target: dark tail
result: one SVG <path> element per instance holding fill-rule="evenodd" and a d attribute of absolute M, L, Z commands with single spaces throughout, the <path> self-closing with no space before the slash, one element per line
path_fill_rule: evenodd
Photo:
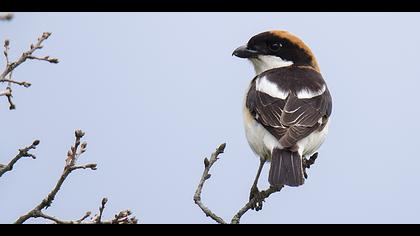
<path fill-rule="evenodd" d="M 269 183 L 273 186 L 280 187 L 284 185 L 291 186 L 299 186 L 304 184 L 304 177 L 302 164 L 302 160 L 298 152 L 292 152 L 288 150 L 284 150 L 275 148 L 272 153 L 272 157 L 270 170 L 269 175 Z"/>

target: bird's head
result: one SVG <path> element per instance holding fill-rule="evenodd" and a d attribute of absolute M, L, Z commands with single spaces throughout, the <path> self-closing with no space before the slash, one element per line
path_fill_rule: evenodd
<path fill-rule="evenodd" d="M 280 67 L 284 67 L 293 65 L 304 66 L 309 66 L 318 71 L 319 71 L 319 67 L 315 58 L 311 50 L 301 39 L 286 31 L 267 31 L 254 36 L 249 40 L 247 44 L 236 49 L 232 54 L 238 57 L 249 59 L 252 63 L 257 75 L 267 70 Z"/>

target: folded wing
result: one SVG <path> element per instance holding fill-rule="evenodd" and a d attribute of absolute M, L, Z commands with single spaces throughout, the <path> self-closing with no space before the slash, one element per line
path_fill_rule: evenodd
<path fill-rule="evenodd" d="M 274 69 L 261 74 L 254 79 L 248 94 L 246 104 L 254 118 L 262 124 L 273 136 L 277 138 L 282 146 L 286 148 L 292 148 L 300 140 L 306 137 L 315 130 L 323 127 L 327 121 L 332 109 L 331 97 L 327 87 L 321 75 L 316 71 L 312 69 L 303 67 L 293 67 Z"/>

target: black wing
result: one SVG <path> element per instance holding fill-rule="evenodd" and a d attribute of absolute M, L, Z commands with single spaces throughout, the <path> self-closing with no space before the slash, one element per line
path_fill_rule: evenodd
<path fill-rule="evenodd" d="M 304 67 L 284 67 L 270 70 L 259 75 L 253 80 L 246 99 L 246 105 L 255 119 L 263 125 L 273 136 L 277 138 L 283 147 L 292 147 L 300 140 L 308 136 L 309 134 L 325 125 L 331 113 L 332 107 L 332 102 L 330 94 L 326 85 L 320 73 L 310 68 Z M 257 87 L 262 78 L 277 86 L 279 90 L 284 91 L 283 96 L 275 96 L 272 91 L 268 93 L 262 89 Z M 302 91 L 308 91 L 307 96 L 302 95 Z M 288 94 L 285 98 L 284 94 Z"/>

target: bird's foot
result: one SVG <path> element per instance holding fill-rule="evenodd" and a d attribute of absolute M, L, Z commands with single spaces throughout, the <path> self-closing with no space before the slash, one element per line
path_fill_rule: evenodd
<path fill-rule="evenodd" d="M 318 153 L 314 153 L 309 159 L 303 158 L 302 161 L 303 170 L 305 179 L 307 179 L 308 176 L 306 172 L 306 169 L 309 169 L 311 165 L 313 165 L 318 156 Z"/>
<path fill-rule="evenodd" d="M 262 197 L 261 193 L 258 188 L 257 186 L 253 185 L 250 192 L 250 196 L 249 199 L 250 201 L 254 200 L 254 202 L 251 209 L 255 210 L 257 211 L 262 210 L 264 198 Z"/>

